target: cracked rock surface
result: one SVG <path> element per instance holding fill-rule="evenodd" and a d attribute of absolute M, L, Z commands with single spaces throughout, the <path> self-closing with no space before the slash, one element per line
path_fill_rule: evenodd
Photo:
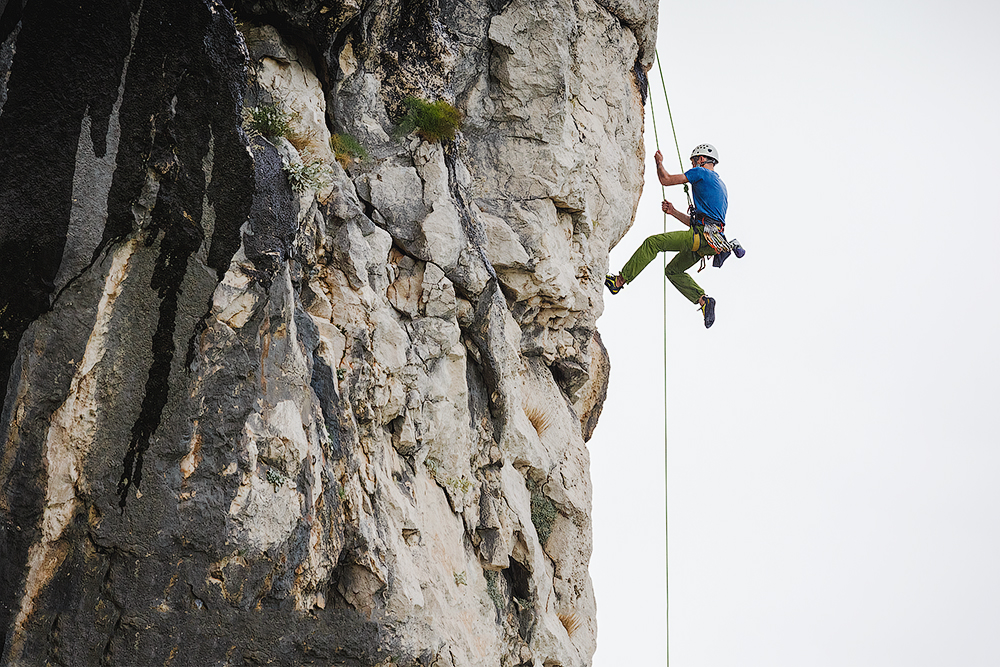
<path fill-rule="evenodd" d="M 587 568 L 591 551 L 589 441 L 603 405 L 610 365 L 596 329 L 609 250 L 628 231 L 642 187 L 644 90 L 655 37 L 656 3 L 541 0 L 507 2 L 270 0 L 129 0 L 53 3 L 14 0 L 0 5 L 0 294 L 0 665 L 374 665 L 575 667 L 589 665 L 596 646 L 596 604 Z M 396 133 L 409 97 L 447 101 L 464 119 L 454 141 Z M 289 127 L 272 137 L 248 122 L 249 109 L 281 108 Z M 332 135 L 348 135 L 364 149 L 360 156 L 336 153 Z"/>

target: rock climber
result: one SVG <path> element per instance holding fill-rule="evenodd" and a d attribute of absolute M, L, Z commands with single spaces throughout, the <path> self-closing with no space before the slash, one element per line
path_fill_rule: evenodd
<path fill-rule="evenodd" d="M 657 150 L 654 156 L 659 182 L 665 186 L 691 183 L 693 191 L 693 208 L 686 214 L 676 209 L 670 201 L 662 200 L 661 209 L 685 225 L 689 229 L 658 234 L 648 237 L 639 247 L 617 275 L 607 275 L 605 284 L 612 294 L 617 294 L 627 284 L 633 281 L 659 252 L 673 251 L 677 253 L 665 268 L 665 276 L 685 297 L 700 308 L 706 328 L 711 327 L 715 320 L 716 300 L 707 294 L 686 271 L 704 257 L 734 250 L 738 256 L 742 256 L 742 249 L 735 240 L 729 243 L 719 236 L 724 228 L 728 199 L 726 186 L 714 169 L 719 162 L 717 149 L 709 144 L 700 144 L 693 149 L 690 158 L 692 168 L 681 174 L 669 174 L 663 166 L 661 151 Z M 714 265 L 721 266 L 718 257 Z"/>

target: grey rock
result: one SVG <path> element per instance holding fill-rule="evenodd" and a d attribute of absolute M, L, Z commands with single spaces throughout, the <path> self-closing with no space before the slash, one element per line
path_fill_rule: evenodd
<path fill-rule="evenodd" d="M 604 403 L 610 366 L 596 329 L 608 252 L 630 227 L 642 185 L 642 86 L 655 38 L 656 6 L 646 2 L 446 2 L 411 5 L 254 0 L 235 3 L 240 23 L 216 0 L 151 0 L 128 4 L 97 0 L 52 10 L 43 3 L 8 2 L 0 35 L 0 349 L 0 435 L 0 664 L 257 664 L 446 665 L 589 665 L 596 645 L 596 604 L 587 569 L 591 548 L 588 441 Z M 463 113 L 456 139 L 437 143 L 395 133 L 407 95 L 450 102 Z M 261 136 L 243 125 L 243 109 L 271 100 L 295 111 L 287 136 Z M 325 180 L 293 190 L 287 171 L 315 162 Z M 330 131 L 354 136 L 368 157 L 333 154 Z"/>

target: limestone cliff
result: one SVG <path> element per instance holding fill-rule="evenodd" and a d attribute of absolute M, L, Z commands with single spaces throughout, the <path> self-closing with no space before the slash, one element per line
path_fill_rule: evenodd
<path fill-rule="evenodd" d="M 0 664 L 33 665 L 589 665 L 596 644 L 595 601 L 587 569 L 591 547 L 588 439 L 596 424 L 607 383 L 608 361 L 596 331 L 608 252 L 629 227 L 641 189 L 643 98 L 655 34 L 655 4 L 634 0 L 374 0 L 247 0 L 228 6 L 209 0 L 5 0 L 0 3 L 0 430 Z M 450 103 L 463 115 L 456 138 L 432 142 L 425 132 L 396 133 L 410 97 Z M 269 133 L 253 123 L 255 111 L 279 111 L 286 128 Z M 355 142 L 353 151 L 339 152 L 330 134 Z"/>

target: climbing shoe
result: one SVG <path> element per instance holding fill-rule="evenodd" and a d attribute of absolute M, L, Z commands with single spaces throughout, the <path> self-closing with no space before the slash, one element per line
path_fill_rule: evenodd
<path fill-rule="evenodd" d="M 625 282 L 621 275 L 616 276 L 608 274 L 604 282 L 605 285 L 613 295 L 618 293 L 623 289 Z"/>
<path fill-rule="evenodd" d="M 715 318 L 715 312 L 716 300 L 713 298 L 706 295 L 702 297 L 703 301 L 699 306 L 704 318 L 704 323 L 706 328 L 710 328 L 714 324 Z"/>

